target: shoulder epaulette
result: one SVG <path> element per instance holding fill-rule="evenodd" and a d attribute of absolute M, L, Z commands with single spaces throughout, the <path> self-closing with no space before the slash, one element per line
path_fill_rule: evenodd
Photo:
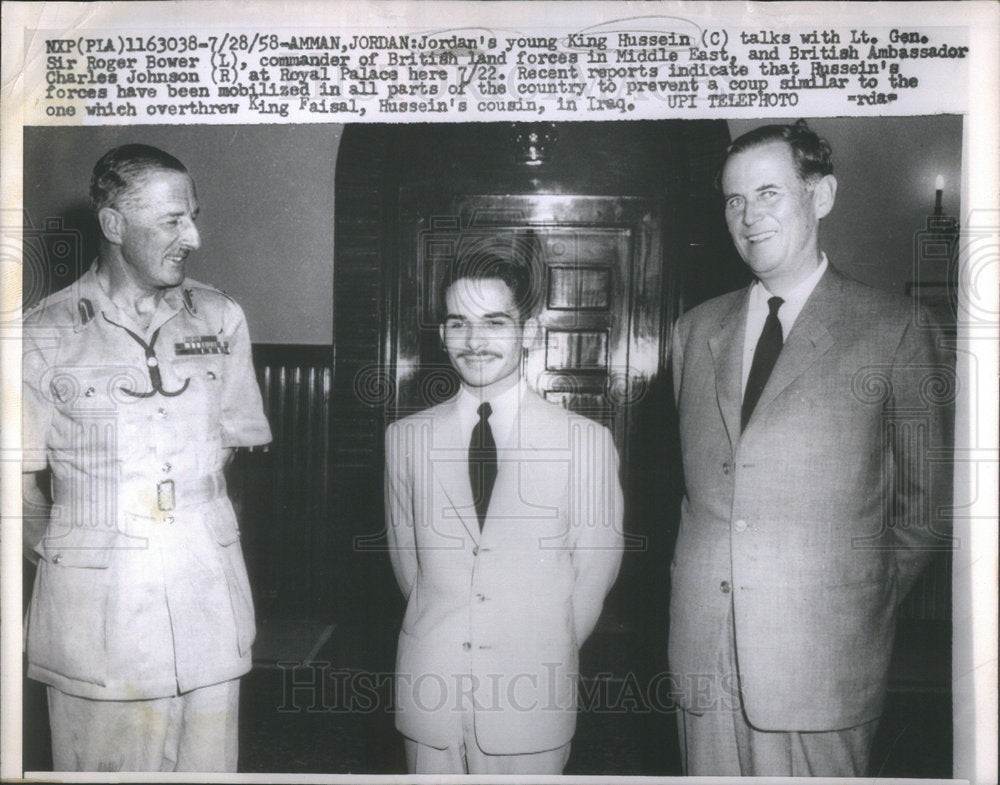
<path fill-rule="evenodd" d="M 86 325 L 90 320 L 94 318 L 95 313 L 93 304 L 88 298 L 81 298 L 78 302 L 77 306 L 80 319 L 81 326 Z"/>
<path fill-rule="evenodd" d="M 214 286 L 197 281 L 188 277 L 185 281 L 184 298 L 186 305 L 189 297 L 194 301 L 196 295 L 196 291 L 201 294 L 201 292 L 218 295 L 235 304 L 238 304 L 236 300 L 224 291 Z M 192 308 L 192 314 L 196 312 Z"/>

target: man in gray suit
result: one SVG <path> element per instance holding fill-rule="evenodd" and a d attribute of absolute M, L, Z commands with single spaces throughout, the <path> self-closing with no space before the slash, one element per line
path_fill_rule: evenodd
<path fill-rule="evenodd" d="M 445 288 L 446 314 L 439 329 L 443 346 L 462 383 L 459 392 L 448 401 L 393 423 L 386 431 L 385 495 L 390 555 L 395 575 L 407 602 L 397 653 L 396 726 L 404 737 L 409 772 L 419 774 L 560 774 L 567 761 L 575 727 L 579 648 L 593 631 L 622 560 L 622 496 L 617 474 L 618 460 L 611 432 L 597 423 L 547 402 L 527 386 L 522 376 L 522 352 L 532 345 L 537 325 L 531 317 L 532 289 L 527 269 L 491 254 L 462 265 Z"/>
<path fill-rule="evenodd" d="M 748 288 L 713 299 L 681 317 L 673 334 L 673 366 L 686 490 L 672 571 L 670 666 L 680 689 L 679 732 L 686 775 L 864 776 L 875 730 L 883 706 L 897 609 L 933 551 L 947 547 L 953 375 L 932 331 L 916 326 L 912 302 L 851 281 L 837 270 L 819 247 L 819 221 L 832 210 L 837 192 L 829 146 L 801 122 L 758 128 L 732 142 L 720 176 L 727 224 L 736 248 L 757 279 Z"/>

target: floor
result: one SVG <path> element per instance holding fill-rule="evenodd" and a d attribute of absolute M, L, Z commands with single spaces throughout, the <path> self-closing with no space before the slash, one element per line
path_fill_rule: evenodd
<path fill-rule="evenodd" d="M 405 772 L 402 744 L 394 728 L 390 701 L 396 630 L 392 624 L 313 625 L 321 634 L 300 642 L 299 649 L 312 655 L 311 665 L 292 665 L 295 657 L 279 666 L 280 654 L 258 665 L 242 680 L 240 772 L 392 774 Z M 582 651 L 583 690 L 592 709 L 580 713 L 566 775 L 680 775 L 673 712 L 645 688 L 659 670 L 628 667 L 628 663 L 654 661 L 649 645 L 635 644 L 636 637 L 618 629 L 599 629 Z M 931 634 L 901 631 L 890 695 L 873 751 L 873 776 L 944 778 L 951 777 L 951 707 L 947 684 L 947 628 Z M 43 690 L 33 682 L 25 683 L 25 770 L 44 770 L 50 767 Z"/>

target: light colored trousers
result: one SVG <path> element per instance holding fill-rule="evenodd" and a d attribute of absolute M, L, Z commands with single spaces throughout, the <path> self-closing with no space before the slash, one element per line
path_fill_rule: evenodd
<path fill-rule="evenodd" d="M 511 775 L 561 775 L 570 755 L 570 743 L 551 750 L 531 753 L 497 755 L 483 752 L 477 743 L 474 725 L 474 715 L 469 696 L 465 695 L 463 699 L 463 711 L 456 714 L 454 743 L 443 749 L 432 747 L 404 737 L 404 743 L 408 771 L 413 774 L 455 775 L 470 774 Z"/>
<path fill-rule="evenodd" d="M 866 777 L 872 742 L 878 725 L 877 719 L 852 728 L 817 732 L 759 730 L 748 723 L 740 700 L 730 700 L 699 714 L 682 709 L 677 717 L 683 772 L 686 776 L 843 777 Z M 721 683 L 721 674 L 737 674 L 732 611 L 730 607 L 725 630 L 720 632 L 717 683 Z"/>
<path fill-rule="evenodd" d="M 239 679 L 196 689 L 178 696 L 147 700 L 121 701 L 92 700 L 67 694 L 48 686 L 48 705 L 52 737 L 53 767 L 55 771 L 149 771 L 235 772 L 237 768 Z"/>

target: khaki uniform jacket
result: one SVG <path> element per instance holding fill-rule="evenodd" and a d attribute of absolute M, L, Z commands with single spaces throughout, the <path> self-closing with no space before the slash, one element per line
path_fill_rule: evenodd
<path fill-rule="evenodd" d="M 271 438 L 253 370 L 247 329 L 241 308 L 223 293 L 190 280 L 165 294 L 147 331 L 142 331 L 108 299 L 91 268 L 78 282 L 44 300 L 24 322 L 24 471 L 52 468 L 54 505 L 47 531 L 36 549 L 40 557 L 27 625 L 28 675 L 70 694 L 97 699 L 158 698 L 234 678 L 250 669 L 250 649 L 255 633 L 253 608 L 234 512 L 226 493 L 222 470 L 230 447 L 266 444 Z"/>

